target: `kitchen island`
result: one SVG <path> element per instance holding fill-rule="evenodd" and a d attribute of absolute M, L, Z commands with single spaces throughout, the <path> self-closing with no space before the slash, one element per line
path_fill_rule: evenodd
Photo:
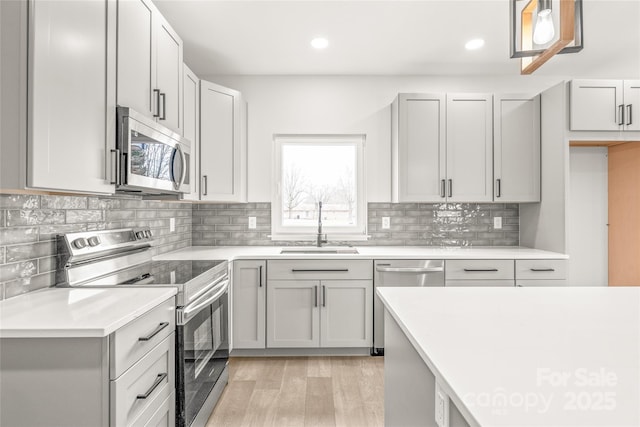
<path fill-rule="evenodd" d="M 385 306 L 385 425 L 438 425 L 434 419 L 447 417 L 449 426 L 636 426 L 640 424 L 640 288 L 617 288 L 557 287 L 552 288 L 382 288 L 377 291 Z M 439 388 L 440 399 L 436 398 L 436 382 Z"/>

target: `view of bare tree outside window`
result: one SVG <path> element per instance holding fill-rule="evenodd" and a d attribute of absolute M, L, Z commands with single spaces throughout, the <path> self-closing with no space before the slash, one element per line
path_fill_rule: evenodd
<path fill-rule="evenodd" d="M 282 145 L 282 226 L 314 226 L 318 220 L 318 202 L 322 202 L 323 226 L 354 226 L 357 221 L 357 185 L 356 172 L 357 150 L 355 144 L 331 144 L 291 143 Z"/>

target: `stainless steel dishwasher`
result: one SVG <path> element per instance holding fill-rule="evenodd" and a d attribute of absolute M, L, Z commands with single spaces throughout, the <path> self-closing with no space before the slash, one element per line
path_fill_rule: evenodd
<path fill-rule="evenodd" d="M 378 287 L 410 287 L 445 286 L 444 267 L 444 260 L 376 260 L 374 266 L 375 270 L 374 283 L 374 343 L 372 351 L 373 355 L 384 355 L 384 307 L 376 292 Z"/>

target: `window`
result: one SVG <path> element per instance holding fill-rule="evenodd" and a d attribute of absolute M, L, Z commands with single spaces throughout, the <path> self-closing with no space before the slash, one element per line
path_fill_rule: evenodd
<path fill-rule="evenodd" d="M 366 240 L 366 211 L 365 207 L 363 154 L 365 137 L 361 135 L 276 135 L 274 140 L 275 144 L 275 183 L 272 204 L 272 240 L 299 240 L 314 239 L 318 229 L 318 205 L 322 201 L 322 219 L 323 231 L 332 240 Z"/>

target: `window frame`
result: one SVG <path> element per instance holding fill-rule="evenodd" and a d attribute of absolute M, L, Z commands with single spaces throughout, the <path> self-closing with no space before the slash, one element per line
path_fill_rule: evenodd
<path fill-rule="evenodd" d="M 323 226 L 323 234 L 327 234 L 329 240 L 335 241 L 356 240 L 367 240 L 367 223 L 364 151 L 366 143 L 366 134 L 274 134 L 273 139 L 273 151 L 274 155 L 272 195 L 271 200 L 271 225 L 272 229 L 271 239 L 285 241 L 315 240 L 317 236 L 317 226 L 285 226 L 281 223 L 283 218 L 282 181 L 283 177 L 282 164 L 282 147 L 287 144 L 298 145 L 308 144 L 319 145 L 344 145 L 345 143 L 355 145 L 356 151 L 355 173 L 356 177 L 356 226 Z"/>

